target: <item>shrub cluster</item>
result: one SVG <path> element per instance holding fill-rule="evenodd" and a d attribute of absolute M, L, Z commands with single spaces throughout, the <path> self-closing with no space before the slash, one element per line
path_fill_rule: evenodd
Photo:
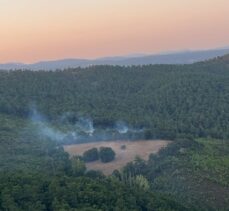
<path fill-rule="evenodd" d="M 101 161 L 101 162 L 105 163 L 113 161 L 115 158 L 115 153 L 113 149 L 109 147 L 100 147 L 99 151 L 97 148 L 93 148 L 88 150 L 83 153 L 83 160 L 86 162 L 90 162 L 95 161 L 100 159 Z"/>

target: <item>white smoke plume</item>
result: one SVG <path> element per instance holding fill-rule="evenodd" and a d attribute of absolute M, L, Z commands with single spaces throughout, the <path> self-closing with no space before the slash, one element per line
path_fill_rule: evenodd
<path fill-rule="evenodd" d="M 93 136 L 93 134 L 95 130 L 93 125 L 93 121 L 91 119 L 87 118 L 80 117 L 78 121 L 77 121 L 75 125 L 76 127 L 76 129 L 80 130 L 90 135 L 91 136 Z"/>
<path fill-rule="evenodd" d="M 83 117 L 78 117 L 72 113 L 69 112 L 62 115 L 58 120 L 55 127 L 48 121 L 46 117 L 37 111 L 36 106 L 31 106 L 30 122 L 38 136 L 56 141 L 64 144 L 67 143 L 75 143 L 95 141 L 115 140 L 128 139 L 134 139 L 141 136 L 145 130 L 135 129 L 133 128 L 123 121 L 117 121 L 113 127 L 99 128 L 95 128 L 92 119 L 88 117 L 87 118 Z"/>
<path fill-rule="evenodd" d="M 129 127 L 128 126 L 125 122 L 121 121 L 117 121 L 119 122 L 116 122 L 116 127 L 117 131 L 121 134 L 125 134 L 129 131 Z"/>
<path fill-rule="evenodd" d="M 44 115 L 40 114 L 37 110 L 35 106 L 32 106 L 31 110 L 31 114 L 30 118 L 32 125 L 35 129 L 38 135 L 50 139 L 54 141 L 60 141 L 64 139 L 66 135 L 62 132 L 58 130 L 51 127 L 48 122 Z"/>

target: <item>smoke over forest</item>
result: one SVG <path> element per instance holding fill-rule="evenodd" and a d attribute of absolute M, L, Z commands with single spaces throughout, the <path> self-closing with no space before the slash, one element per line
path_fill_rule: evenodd
<path fill-rule="evenodd" d="M 65 113 L 56 119 L 55 123 L 54 123 L 48 119 L 45 115 L 39 112 L 36 106 L 31 106 L 30 110 L 31 110 L 28 121 L 29 125 L 32 129 L 33 134 L 41 138 L 48 139 L 55 141 L 62 144 L 69 144 L 86 142 L 112 140 L 132 140 L 142 138 L 144 137 L 144 128 L 135 128 L 129 125 L 125 122 L 121 120 L 117 121 L 112 125 L 104 126 L 94 126 L 93 119 L 89 117 L 77 116 L 70 112 Z"/>

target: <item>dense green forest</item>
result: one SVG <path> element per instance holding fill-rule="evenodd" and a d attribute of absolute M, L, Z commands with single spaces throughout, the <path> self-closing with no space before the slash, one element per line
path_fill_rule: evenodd
<path fill-rule="evenodd" d="M 153 65 L 128 67 L 110 66 L 96 66 L 85 68 L 79 68 L 46 72 L 42 71 L 33 72 L 28 70 L 8 71 L 0 71 L 0 210 L 88 210 L 206 210 L 229 210 L 229 204 L 229 59 L 229 55 L 205 62 L 188 65 Z M 160 151 L 158 155 L 151 155 L 148 161 L 144 161 L 139 158 L 129 164 L 121 171 L 115 171 L 112 176 L 106 177 L 100 172 L 86 170 L 84 162 L 77 157 L 70 158 L 61 145 L 65 139 L 60 142 L 34 132 L 34 127 L 43 127 L 41 118 L 35 125 L 31 120 L 31 109 L 34 105 L 43 116 L 46 124 L 51 125 L 52 129 L 45 127 L 45 132 L 59 137 L 83 118 L 90 119 L 93 124 L 93 130 L 87 128 L 88 137 L 93 137 L 94 130 L 105 130 L 116 127 L 118 122 L 125 123 L 130 129 L 127 138 L 132 138 L 131 134 L 138 130 L 142 132 L 141 138 L 150 139 L 161 138 L 175 140 L 167 148 Z"/>
<path fill-rule="evenodd" d="M 49 119 L 54 121 L 66 112 L 71 113 L 72 118 L 82 116 L 90 117 L 94 122 L 95 126 L 103 126 L 112 125 L 118 120 L 124 121 L 133 126 L 148 128 L 147 135 L 151 138 L 164 138 L 173 139 L 177 137 L 184 136 L 224 138 L 229 138 L 229 73 L 228 60 L 224 59 L 214 61 L 199 63 L 191 65 L 157 65 L 126 67 L 104 66 L 98 66 L 81 69 L 80 68 L 61 71 L 50 72 L 40 71 L 36 72 L 26 71 L 0 72 L 0 112 L 5 114 L 16 115 L 20 117 L 28 117 L 31 104 L 36 104 L 39 111 L 46 115 Z"/>
<path fill-rule="evenodd" d="M 123 172 L 131 172 L 131 175 L 144 175 L 148 180 L 152 182 L 152 190 L 173 195 L 180 202 L 185 202 L 185 204 L 190 206 L 194 204 L 198 207 L 199 210 L 228 210 L 229 206 L 229 141 L 206 139 L 199 139 L 197 140 L 178 140 L 166 148 L 161 150 L 157 155 L 152 154 L 150 157 L 148 163 L 142 160 L 138 160 L 130 163 L 124 168 Z"/>
<path fill-rule="evenodd" d="M 21 211 L 28 210 L 33 211 L 47 210 L 62 211 L 77 210 L 81 211 L 112 210 L 121 210 L 125 211 L 132 210 L 181 210 L 190 210 L 187 206 L 181 204 L 166 194 L 155 194 L 151 189 L 142 187 L 139 179 L 133 184 L 127 184 L 113 176 L 109 177 L 103 176 L 101 172 L 93 171 L 86 171 L 85 163 L 77 157 L 70 158 L 59 143 L 33 135 L 26 127 L 26 121 L 22 119 L 6 115 L 1 115 L 0 142 L 0 210 L 15 211 Z"/>

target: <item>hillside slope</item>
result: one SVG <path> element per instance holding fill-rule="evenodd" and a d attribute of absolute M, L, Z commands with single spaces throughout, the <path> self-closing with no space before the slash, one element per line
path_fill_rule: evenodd
<path fill-rule="evenodd" d="M 180 202 L 185 202 L 186 205 L 193 206 L 197 206 L 199 210 L 228 210 L 229 206 L 229 174 L 228 170 L 229 166 L 229 145 L 228 141 L 207 139 L 199 139 L 197 140 L 183 140 L 177 141 L 166 148 L 160 151 L 158 155 L 151 154 L 149 161 L 145 163 L 144 168 L 140 168 L 143 164 L 140 165 L 139 162 L 131 163 L 126 166 L 124 172 L 127 174 L 135 175 L 142 174 L 148 178 L 152 185 L 152 190 L 162 193 L 171 195 Z"/>
<path fill-rule="evenodd" d="M 228 210 L 229 206 L 228 174 L 229 164 L 228 160 L 229 120 L 229 55 L 208 61 L 187 65 L 155 65 L 128 67 L 97 66 L 83 69 L 79 68 L 53 72 L 33 71 L 0 72 L 0 182 L 0 210 L 122 210 L 181 210 Z M 65 143 L 66 139 L 60 140 L 69 128 L 78 129 L 87 122 L 85 130 L 92 139 L 101 131 L 106 132 L 115 128 L 124 133 L 128 131 L 125 137 L 131 139 L 136 131 L 142 131 L 145 139 L 160 138 L 176 140 L 169 147 L 161 151 L 158 156 L 152 155 L 147 163 L 136 157 L 134 162 L 127 165 L 123 172 L 115 172 L 113 177 L 105 177 L 100 172 L 86 171 L 84 162 L 78 157 L 69 158 L 68 154 L 64 152 L 61 143 Z"/>
<path fill-rule="evenodd" d="M 131 126 L 137 128 L 144 129 L 146 138 L 162 138 L 173 139 L 181 136 L 206 137 L 210 136 L 214 138 L 229 138 L 229 75 L 228 56 L 217 59 L 191 65 L 156 65 L 129 67 L 97 66 L 83 69 L 70 69 L 65 71 L 51 72 L 38 72 L 26 71 L 4 72 L 0 72 L 0 113 L 15 115 L 25 118 L 30 117 L 32 105 L 36 105 L 37 109 L 47 117 L 51 122 L 63 124 L 60 120 L 62 116 L 68 116 L 66 121 L 71 124 L 75 124 L 78 118 L 85 117 L 92 119 L 95 127 L 100 128 L 114 127 L 117 121 L 122 121 Z"/>

